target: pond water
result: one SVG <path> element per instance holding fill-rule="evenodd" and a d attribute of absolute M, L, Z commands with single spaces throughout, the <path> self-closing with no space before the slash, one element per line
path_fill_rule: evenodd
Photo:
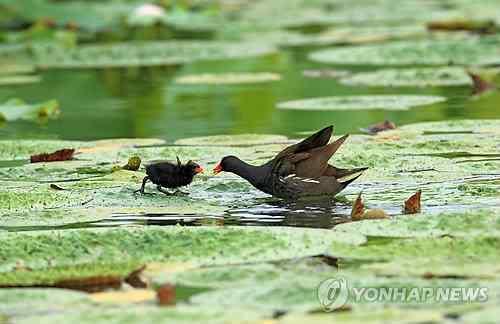
<path fill-rule="evenodd" d="M 335 134 L 350 133 L 359 133 L 359 128 L 388 119 L 400 125 L 424 121 L 467 119 L 500 118 L 500 113 L 497 104 L 500 99 L 500 93 L 494 93 L 475 100 L 470 100 L 470 86 L 412 88 L 408 87 L 372 87 L 343 85 L 333 78 L 318 78 L 306 77 L 303 72 L 307 70 L 346 68 L 311 62 L 307 58 L 308 49 L 285 50 L 280 53 L 258 58 L 228 61 L 199 62 L 180 67 L 83 70 L 49 70 L 41 74 L 43 82 L 27 85 L 0 87 L 0 98 L 3 102 L 12 97 L 22 98 L 28 102 L 42 102 L 56 97 L 60 104 L 61 114 L 59 119 L 40 124 L 24 121 L 6 123 L 0 127 L 0 138 L 47 138 L 81 140 L 93 140 L 107 138 L 142 137 L 156 137 L 170 141 L 187 137 L 222 134 L 259 133 L 281 134 L 291 137 L 299 137 L 330 124 L 335 124 Z M 447 101 L 403 111 L 369 110 L 320 111 L 288 110 L 275 109 L 278 102 L 313 97 L 359 95 L 368 94 L 420 94 L 445 96 Z M 223 72 L 274 72 L 282 75 L 282 81 L 244 85 L 216 86 L 175 84 L 174 79 L 186 74 L 219 73 Z M 352 71 L 366 71 L 374 68 L 360 66 L 348 68 Z"/>

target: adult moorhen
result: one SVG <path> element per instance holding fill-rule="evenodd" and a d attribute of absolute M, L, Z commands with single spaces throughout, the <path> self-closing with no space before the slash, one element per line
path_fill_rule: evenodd
<path fill-rule="evenodd" d="M 146 172 L 147 176 L 143 179 L 142 185 L 140 189 L 135 191 L 144 194 L 145 185 L 149 181 L 157 185 L 157 190 L 163 193 L 170 195 L 171 193 L 163 188 L 175 189 L 184 186 L 189 185 L 192 181 L 195 175 L 203 171 L 202 167 L 196 163 L 190 160 L 186 164 L 182 164 L 179 158 L 177 156 L 177 163 L 166 161 L 157 161 L 146 166 Z"/>
<path fill-rule="evenodd" d="M 332 143 L 328 144 L 333 131 L 333 125 L 323 129 L 300 142 L 284 149 L 271 160 L 260 166 L 249 165 L 235 156 L 225 156 L 214 169 L 214 173 L 225 171 L 234 173 L 245 179 L 258 189 L 264 192 L 280 198 L 296 200 L 303 197 L 320 196 L 334 196 L 362 174 L 367 168 L 343 169 L 332 166 L 328 162 L 331 157 L 345 141 L 348 135 L 343 136 Z"/>

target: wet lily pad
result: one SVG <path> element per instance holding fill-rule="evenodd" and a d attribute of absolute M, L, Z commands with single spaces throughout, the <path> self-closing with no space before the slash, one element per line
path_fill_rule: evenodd
<path fill-rule="evenodd" d="M 356 96 L 332 97 L 314 98 L 291 101 L 278 103 L 277 107 L 281 109 L 304 110 L 368 110 L 372 109 L 389 110 L 409 110 L 411 107 L 429 105 L 445 101 L 445 97 L 433 96 L 401 95 L 378 95 L 376 96 Z"/>
<path fill-rule="evenodd" d="M 471 85 L 471 81 L 465 70 L 461 68 L 445 67 L 447 68 L 431 68 L 409 69 L 387 69 L 371 72 L 357 73 L 340 78 L 341 83 L 349 85 L 355 85 L 378 86 L 382 87 L 391 86 L 395 87 L 404 86 L 417 86 L 421 87 L 436 86 L 456 86 Z"/>
<path fill-rule="evenodd" d="M 346 241 L 355 245 L 364 242 L 363 237 L 354 235 L 327 235 L 329 230 L 313 229 L 268 228 L 251 227 L 247 228 L 227 227 L 222 228 L 212 227 L 150 227 L 145 228 L 77 230 L 0 233 L 0 239 L 3 247 L 0 251 L 1 264 L 0 269 L 0 282 L 4 284 L 32 284 L 38 282 L 48 282 L 65 278 L 68 272 L 74 275 L 73 267 L 86 265 L 89 271 L 99 275 L 102 265 L 116 263 L 138 265 L 145 262 L 158 261 L 186 261 L 200 265 L 211 265 L 244 262 L 259 262 L 310 255 L 321 254 L 335 241 Z M 14 271 L 20 263 L 32 271 Z"/>
<path fill-rule="evenodd" d="M 453 64 L 460 65 L 466 65 L 475 64 L 477 65 L 498 63 L 498 48 L 500 44 L 500 39 L 497 37 L 487 37 L 483 38 L 474 38 L 467 40 L 450 40 L 406 41 L 377 45 L 353 47 L 336 48 L 317 51 L 310 54 L 310 59 L 318 62 L 348 65 L 443 65 Z"/>
<path fill-rule="evenodd" d="M 480 211 L 472 211 L 460 213 L 444 213 L 436 215 L 420 215 L 416 217 L 407 216 L 403 216 L 392 219 L 378 220 L 370 220 L 340 224 L 335 229 L 335 231 L 343 231 L 351 233 L 358 233 L 366 236 L 377 237 L 405 238 L 418 237 L 440 237 L 446 235 L 455 237 L 488 236 L 496 237 L 500 235 L 500 210 L 488 209 Z"/>
<path fill-rule="evenodd" d="M 213 85 L 234 84 L 247 84 L 278 81 L 281 80 L 281 76 L 279 74 L 267 72 L 263 72 L 259 73 L 231 73 L 209 74 L 191 75 L 181 76 L 174 81 L 179 84 L 189 85 L 190 84 L 209 84 Z"/>
<path fill-rule="evenodd" d="M 11 99 L 6 102 L 0 106 L 0 120 L 11 121 L 19 119 L 24 119 L 31 120 L 41 118 L 56 118 L 60 113 L 58 101 L 54 100 L 48 101 L 43 103 L 35 104 L 29 104 L 19 99 Z"/>
<path fill-rule="evenodd" d="M 180 41 L 164 42 L 121 43 L 110 45 L 88 45 L 70 49 L 48 45 L 39 45 L 34 48 L 34 56 L 38 67 L 43 68 L 102 68 L 111 67 L 144 66 L 176 65 L 201 60 L 210 60 L 251 57 L 270 54 L 276 51 L 273 47 L 256 43 L 235 43 Z"/>

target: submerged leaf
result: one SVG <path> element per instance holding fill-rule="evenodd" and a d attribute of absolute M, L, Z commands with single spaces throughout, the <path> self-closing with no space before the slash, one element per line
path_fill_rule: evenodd
<path fill-rule="evenodd" d="M 65 161 L 72 160 L 74 155 L 75 149 L 63 149 L 50 153 L 45 153 L 34 155 L 33 154 L 30 158 L 31 163 L 46 162 Z"/>
<path fill-rule="evenodd" d="M 418 190 L 417 192 L 405 201 L 404 206 L 404 213 L 407 214 L 413 214 L 420 213 L 421 211 L 421 190 Z"/>

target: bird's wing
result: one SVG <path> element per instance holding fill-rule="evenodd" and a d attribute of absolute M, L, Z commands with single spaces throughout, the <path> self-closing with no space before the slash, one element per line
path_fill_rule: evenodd
<path fill-rule="evenodd" d="M 325 173 L 328 169 L 328 162 L 332 156 L 347 139 L 348 135 L 344 135 L 344 136 L 329 144 L 324 146 L 312 149 L 308 151 L 309 157 L 305 159 L 300 159 L 295 165 L 294 169 L 297 176 L 309 178 L 317 178 L 326 175 Z M 288 157 L 284 158 L 288 160 Z"/>
<path fill-rule="evenodd" d="M 287 176 L 279 178 L 279 191 L 285 194 L 284 195 L 292 198 L 308 196 L 329 195 L 335 195 L 348 185 L 340 182 L 339 182 L 333 177 L 321 177 L 313 179 L 311 178 L 300 177 L 295 174 L 291 174 Z"/>
<path fill-rule="evenodd" d="M 276 155 L 276 157 L 272 160 L 277 160 L 289 155 L 303 152 L 319 147 L 327 145 L 333 132 L 333 126 L 328 126 L 319 131 L 296 144 L 289 146 Z"/>

